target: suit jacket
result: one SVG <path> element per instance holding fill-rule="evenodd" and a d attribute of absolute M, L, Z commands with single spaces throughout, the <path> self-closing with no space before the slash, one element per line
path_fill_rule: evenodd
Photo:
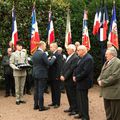
<path fill-rule="evenodd" d="M 55 56 L 56 58 L 56 59 L 52 65 L 50 66 L 49 70 L 49 74 L 50 80 L 53 80 L 60 79 L 60 75 L 63 61 L 62 54 L 61 54 L 56 51 L 52 56 Z"/>
<path fill-rule="evenodd" d="M 74 53 L 69 59 L 68 61 L 64 63 L 61 73 L 61 75 L 65 77 L 65 81 L 67 81 L 72 78 L 73 74 L 73 72 L 75 68 L 77 65 L 77 63 L 79 59 L 79 57 Z"/>
<path fill-rule="evenodd" d="M 108 65 L 104 65 L 107 63 L 104 64 L 99 77 L 98 76 L 98 80 L 102 80 L 101 95 L 102 96 L 104 97 L 102 98 L 109 99 L 120 99 L 120 60 L 118 58 L 114 58 Z"/>
<path fill-rule="evenodd" d="M 82 57 L 80 61 L 79 60 L 76 68 L 74 72 L 74 75 L 76 78 L 77 89 L 81 89 L 79 90 L 85 89 L 89 89 L 93 84 L 93 74 L 94 62 L 92 57 L 88 52 L 86 55 Z"/>
<path fill-rule="evenodd" d="M 55 59 L 56 58 L 52 58 L 50 62 L 48 59 L 46 53 L 40 50 L 38 50 L 33 54 L 32 58 L 33 66 L 33 77 L 39 79 L 44 78 L 48 78 L 48 69 L 49 65 L 52 65 L 54 63 Z"/>
<path fill-rule="evenodd" d="M 27 63 L 27 58 L 26 53 L 25 55 L 23 51 L 19 51 L 15 50 L 17 51 L 13 52 L 10 58 L 10 65 L 13 69 L 13 76 L 26 76 L 26 71 L 27 70 L 23 69 L 22 70 L 17 68 L 17 64 L 26 63 Z"/>

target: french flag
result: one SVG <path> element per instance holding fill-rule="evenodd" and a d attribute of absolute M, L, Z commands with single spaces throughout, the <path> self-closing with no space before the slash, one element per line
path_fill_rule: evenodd
<path fill-rule="evenodd" d="M 112 13 L 112 17 L 110 26 L 110 30 L 109 34 L 108 39 L 113 45 L 114 46 L 118 49 L 119 49 L 118 38 L 117 24 L 116 13 L 115 3 L 114 2 Z"/>
<path fill-rule="evenodd" d="M 38 46 L 38 44 L 40 41 L 40 39 L 38 29 L 38 25 L 36 19 L 35 5 L 34 4 L 32 11 L 32 23 L 31 32 L 31 36 L 30 49 L 31 54 L 33 54 L 36 50 Z"/>
<path fill-rule="evenodd" d="M 48 31 L 48 45 L 49 45 L 53 42 L 55 41 L 54 28 L 52 18 L 52 13 L 53 12 L 49 11 L 49 18 Z"/>
<path fill-rule="evenodd" d="M 68 45 L 72 43 L 71 30 L 70 16 L 70 12 L 69 14 L 70 11 L 68 9 L 67 16 L 67 20 L 66 29 L 65 42 L 65 47 L 66 49 Z"/>
<path fill-rule="evenodd" d="M 16 45 L 16 44 L 18 40 L 18 36 L 17 27 L 16 16 L 14 7 L 13 5 L 12 14 L 12 42 L 14 46 L 15 49 Z"/>
<path fill-rule="evenodd" d="M 91 50 L 90 49 L 91 45 L 90 47 L 90 42 L 88 30 L 87 19 L 88 21 L 88 11 L 84 10 L 83 24 L 83 28 L 82 37 L 82 45 L 86 46 L 87 50 Z"/>

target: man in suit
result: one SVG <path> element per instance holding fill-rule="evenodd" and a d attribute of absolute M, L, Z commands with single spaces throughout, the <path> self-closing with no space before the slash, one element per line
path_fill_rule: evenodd
<path fill-rule="evenodd" d="M 106 59 L 106 60 L 105 64 L 104 64 L 102 69 L 100 75 L 97 80 L 98 80 L 98 83 L 101 87 L 101 96 L 102 96 L 104 100 L 104 104 L 106 115 L 106 119 L 109 120 L 119 120 L 120 118 L 120 61 L 117 57 L 117 52 L 115 48 L 113 47 L 109 47 L 111 48 L 108 48 L 105 55 Z"/>
<path fill-rule="evenodd" d="M 61 80 L 64 81 L 65 85 L 66 92 L 70 108 L 69 106 L 69 109 L 63 111 L 66 112 L 70 112 L 69 115 L 75 115 L 77 111 L 77 107 L 76 92 L 76 85 L 73 80 L 73 72 L 76 66 L 77 66 L 77 62 L 79 58 L 78 57 L 75 53 L 76 49 L 75 45 L 72 44 L 68 45 L 67 50 L 68 56 L 63 66 L 61 73 Z"/>
<path fill-rule="evenodd" d="M 3 57 L 2 64 L 4 68 L 4 72 L 5 82 L 5 91 L 6 89 L 5 97 L 11 96 L 9 95 L 12 94 L 12 96 L 15 96 L 15 85 L 14 81 L 13 72 L 12 68 L 11 68 L 9 63 L 10 57 L 12 53 L 12 49 L 10 48 L 8 48 L 7 51 L 7 55 Z"/>
<path fill-rule="evenodd" d="M 76 81 L 77 96 L 77 100 L 79 112 L 79 116 L 75 116 L 75 118 L 80 118 L 81 116 L 82 120 L 89 120 L 90 118 L 89 119 L 88 100 L 88 89 L 92 87 L 93 81 L 93 64 L 94 64 L 92 56 L 88 53 L 87 54 L 87 49 L 84 45 L 80 45 L 77 49 L 78 56 L 82 57 L 81 58 L 78 62 L 73 74 L 73 79 L 75 83 Z"/>
<path fill-rule="evenodd" d="M 12 53 L 11 57 L 10 58 L 10 65 L 13 69 L 13 74 L 15 81 L 15 85 L 16 99 L 16 104 L 19 105 L 21 103 L 26 103 L 23 99 L 23 93 L 26 77 L 26 69 L 21 69 L 17 67 L 18 64 L 27 63 L 27 58 L 26 53 L 25 55 L 23 51 L 22 53 L 22 42 L 18 41 L 16 45 L 16 51 Z"/>
<path fill-rule="evenodd" d="M 50 51 L 52 52 L 52 56 L 55 56 L 56 58 L 56 59 L 52 66 L 50 66 L 49 71 L 49 78 L 51 89 L 52 104 L 49 104 L 49 106 L 54 106 L 54 108 L 58 108 L 60 105 L 61 92 L 60 87 L 61 83 L 60 79 L 60 75 L 62 64 L 62 54 L 58 53 L 57 48 L 58 50 L 58 46 L 57 43 L 54 43 L 50 44 Z"/>
<path fill-rule="evenodd" d="M 54 62 L 56 58 L 55 57 L 54 55 L 51 59 L 51 61 L 49 61 L 45 52 L 44 52 L 46 48 L 46 43 L 44 41 L 40 41 L 39 46 L 39 47 L 35 53 L 34 53 L 32 57 L 33 67 L 33 71 L 34 85 L 35 89 L 34 90 L 34 110 L 39 109 L 39 111 L 42 111 L 50 109 L 48 108 L 50 107 L 45 107 L 44 104 L 44 99 L 43 94 L 44 96 L 44 91 L 46 84 L 48 76 L 48 68 L 50 64 L 51 66 Z"/>

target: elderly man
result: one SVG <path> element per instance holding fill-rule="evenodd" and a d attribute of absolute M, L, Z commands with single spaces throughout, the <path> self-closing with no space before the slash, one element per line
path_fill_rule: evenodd
<path fill-rule="evenodd" d="M 35 88 L 34 93 L 34 110 L 44 111 L 49 109 L 49 107 L 45 107 L 44 104 L 44 99 L 43 94 L 44 96 L 44 91 L 46 84 L 48 76 L 48 68 L 50 64 L 51 66 L 54 62 L 56 58 L 55 57 L 54 55 L 51 59 L 51 61 L 49 61 L 45 52 L 44 52 L 46 48 L 46 43 L 44 41 L 40 41 L 38 50 L 34 53 L 32 57 L 33 67 L 33 72 L 34 84 Z"/>
<path fill-rule="evenodd" d="M 79 59 L 75 52 L 76 50 L 76 48 L 74 44 L 70 44 L 69 46 L 68 44 L 67 50 L 68 56 L 63 66 L 61 73 L 61 80 L 64 81 L 65 85 L 66 92 L 70 108 L 69 106 L 69 109 L 63 111 L 66 112 L 70 112 L 69 115 L 75 115 L 77 111 L 77 107 L 76 92 L 76 85 L 73 80 L 73 76 L 72 78 L 73 72 L 74 70 L 77 65 L 78 59 Z"/>
<path fill-rule="evenodd" d="M 99 77 L 98 78 L 98 83 L 101 87 L 101 95 L 104 99 L 104 104 L 106 115 L 107 120 L 119 120 L 120 118 L 120 61 L 117 57 L 117 52 L 115 48 L 113 47 L 109 47 L 111 48 L 108 48 L 105 55 L 106 59 L 106 60 L 105 64 L 104 64 Z"/>
<path fill-rule="evenodd" d="M 89 119 L 88 100 L 88 89 L 92 87 L 93 81 L 93 65 L 94 67 L 93 63 L 94 64 L 92 56 L 88 53 L 87 54 L 87 49 L 84 45 L 80 45 L 77 49 L 78 57 L 79 55 L 81 59 L 77 62 L 77 66 L 74 71 L 73 76 L 73 81 L 76 82 L 77 96 L 77 100 L 79 112 L 79 116 L 76 116 L 74 117 L 79 119 L 81 116 L 82 120 L 89 120 L 90 118 Z"/>

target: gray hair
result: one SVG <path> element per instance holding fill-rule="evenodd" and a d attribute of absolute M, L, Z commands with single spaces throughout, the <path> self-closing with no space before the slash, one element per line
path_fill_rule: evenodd
<path fill-rule="evenodd" d="M 83 50 L 86 54 L 87 53 L 87 49 L 86 46 L 82 45 L 80 45 L 80 47 L 79 45 L 77 49 L 79 50 Z"/>
<path fill-rule="evenodd" d="M 75 53 L 76 49 L 76 46 L 73 44 L 69 44 L 67 48 L 68 49 L 72 49 Z"/>
<path fill-rule="evenodd" d="M 106 50 L 110 52 L 112 56 L 117 57 L 117 51 L 115 47 L 111 47 Z"/>

